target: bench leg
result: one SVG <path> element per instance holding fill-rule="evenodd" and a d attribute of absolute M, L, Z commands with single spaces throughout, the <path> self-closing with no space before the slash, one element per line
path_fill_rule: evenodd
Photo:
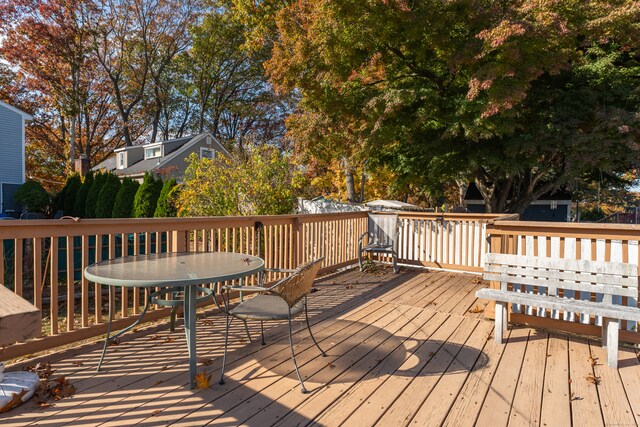
<path fill-rule="evenodd" d="M 502 344 L 503 333 L 507 328 L 507 304 L 503 302 L 499 302 L 497 301 L 495 305 L 495 323 L 494 338 L 497 343 Z"/>
<path fill-rule="evenodd" d="M 619 319 L 609 319 L 603 318 L 603 336 L 606 332 L 607 363 L 608 367 L 617 368 L 618 349 Z"/>

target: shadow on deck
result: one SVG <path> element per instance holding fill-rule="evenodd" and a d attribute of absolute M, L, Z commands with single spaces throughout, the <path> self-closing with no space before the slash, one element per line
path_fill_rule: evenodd
<path fill-rule="evenodd" d="M 225 385 L 218 385 L 223 341 L 224 319 L 213 311 L 198 317 L 199 370 L 212 375 L 211 388 L 192 390 L 188 389 L 187 358 L 182 328 L 171 334 L 167 325 L 148 328 L 124 337 L 120 345 L 110 347 L 102 373 L 94 373 L 100 350 L 99 343 L 48 356 L 57 375 L 65 375 L 77 387 L 76 395 L 43 409 L 30 402 L 0 417 L 0 424 L 9 426 L 46 425 L 255 425 L 421 425 L 636 425 L 640 417 L 640 367 L 636 353 L 628 348 L 620 351 L 620 370 L 612 370 L 598 363 L 592 367 L 589 358 L 605 358 L 599 343 L 525 328 L 512 328 L 507 334 L 507 345 L 496 345 L 491 335 L 494 323 L 482 319 L 483 303 L 475 299 L 475 290 L 483 286 L 477 275 L 403 270 L 398 276 L 387 272 L 373 275 L 352 270 L 319 281 L 310 300 L 310 314 L 315 336 L 329 357 L 322 358 L 309 337 L 302 321 L 296 322 L 295 346 L 301 372 L 311 394 L 301 395 L 291 361 L 285 324 L 276 325 L 266 330 L 267 346 L 248 342 L 243 329 L 235 324 Z M 253 323 L 252 332 L 257 339 L 260 330 Z M 599 385 L 588 377 L 599 378 Z"/>

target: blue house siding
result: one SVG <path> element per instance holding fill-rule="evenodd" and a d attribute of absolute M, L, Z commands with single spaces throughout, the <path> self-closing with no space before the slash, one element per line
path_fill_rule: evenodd
<path fill-rule="evenodd" d="M 526 209 L 520 217 L 520 221 L 534 221 L 557 222 L 567 222 L 570 214 L 570 205 L 564 204 L 559 204 L 553 210 L 549 202 L 548 204 L 532 204 Z M 469 212 L 474 213 L 485 213 L 485 208 L 484 204 L 474 204 L 468 203 L 466 207 Z"/>
<path fill-rule="evenodd" d="M 2 153 L 0 157 L 0 208 L 1 212 L 10 211 L 20 213 L 21 207 L 14 202 L 13 195 L 18 187 L 25 181 L 25 170 L 24 133 L 25 122 L 33 118 L 29 115 L 5 103 L 0 101 L 0 149 Z"/>
<path fill-rule="evenodd" d="M 23 138 L 24 126 L 23 116 L 0 105 L 0 149 L 2 153 L 0 157 L 0 182 L 7 183 L 20 184 L 24 182 Z"/>

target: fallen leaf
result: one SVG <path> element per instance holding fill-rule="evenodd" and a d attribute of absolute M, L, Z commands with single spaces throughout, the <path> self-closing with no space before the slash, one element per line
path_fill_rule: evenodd
<path fill-rule="evenodd" d="M 483 311 L 483 309 L 478 306 L 480 305 L 476 305 L 476 306 L 468 310 L 468 312 L 473 314 L 478 313 L 484 312 Z"/>
<path fill-rule="evenodd" d="M 212 364 L 213 362 L 214 361 L 210 358 L 202 358 L 198 360 L 198 362 L 205 366 L 208 366 Z"/>
<path fill-rule="evenodd" d="M 577 401 L 582 400 L 582 398 L 575 395 L 576 394 L 572 392 L 570 397 L 570 401 Z"/>
<path fill-rule="evenodd" d="M 349 284 L 347 286 L 346 284 L 346 289 L 353 289 L 354 287 L 353 285 Z"/>
<path fill-rule="evenodd" d="M 18 393 L 12 393 L 12 395 L 11 400 L 4 405 L 5 406 L 0 407 L 0 413 L 3 413 L 8 411 L 22 404 L 22 397 L 26 394 L 28 390 L 26 389 L 22 389 L 22 391 Z"/>
<path fill-rule="evenodd" d="M 195 380 L 196 386 L 194 387 L 198 389 L 202 389 L 209 388 L 211 385 L 210 381 L 212 376 L 211 374 L 207 375 L 207 373 L 204 369 L 203 371 L 197 374 L 196 375 Z"/>
<path fill-rule="evenodd" d="M 162 367 L 161 370 L 162 371 L 164 371 L 168 369 L 169 367 L 170 366 L 166 365 Z"/>
<path fill-rule="evenodd" d="M 209 319 L 207 319 L 202 322 L 202 324 L 205 326 L 212 326 L 214 324 L 213 320 Z"/>
<path fill-rule="evenodd" d="M 35 365 L 28 366 L 22 369 L 25 371 L 29 371 L 32 372 L 37 373 L 40 379 L 46 379 L 56 371 L 51 368 L 51 364 L 47 362 L 48 363 L 38 363 Z"/>
<path fill-rule="evenodd" d="M 319 291 L 319 289 L 315 288 L 311 288 L 310 291 L 310 293 L 314 293 Z"/>
<path fill-rule="evenodd" d="M 335 365 L 330 362 L 326 365 L 331 369 L 335 368 Z"/>
<path fill-rule="evenodd" d="M 593 355 L 590 355 L 588 359 L 592 367 L 596 366 L 597 364 L 598 358 L 594 358 Z"/>
<path fill-rule="evenodd" d="M 83 366 L 83 362 L 81 361 L 73 361 L 70 363 L 74 366 Z"/>
<path fill-rule="evenodd" d="M 153 341 L 158 339 L 159 337 L 159 335 L 158 334 L 154 334 L 149 336 L 149 340 Z"/>
<path fill-rule="evenodd" d="M 161 412 L 163 411 L 160 409 L 156 409 L 158 410 L 154 410 L 151 414 L 151 416 L 154 416 L 160 413 Z"/>
<path fill-rule="evenodd" d="M 174 341 L 174 338 L 173 338 L 169 336 L 167 336 L 164 340 L 165 343 L 170 343 Z"/>
<path fill-rule="evenodd" d="M 118 346 L 120 344 L 120 340 L 116 338 L 117 339 L 115 339 L 111 341 L 110 341 L 109 345 L 112 346 Z"/>
<path fill-rule="evenodd" d="M 587 381 L 592 384 L 597 385 L 600 383 L 601 377 L 595 376 L 594 374 L 590 374 L 586 376 Z"/>

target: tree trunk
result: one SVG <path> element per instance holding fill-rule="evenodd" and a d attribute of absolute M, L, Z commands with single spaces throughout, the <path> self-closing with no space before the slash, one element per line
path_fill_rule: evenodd
<path fill-rule="evenodd" d="M 74 167 L 75 157 L 75 144 L 76 128 L 76 124 L 77 118 L 75 114 L 71 117 L 70 138 L 70 160 L 72 171 Z"/>
<path fill-rule="evenodd" d="M 365 191 L 366 178 L 366 174 L 364 168 L 363 166 L 363 168 L 361 177 L 361 181 L 360 194 L 359 203 L 364 203 Z"/>
<path fill-rule="evenodd" d="M 355 185 L 354 180 L 353 171 L 348 165 L 345 169 L 345 173 L 347 192 L 347 198 L 350 203 L 354 203 L 357 201 L 356 198 Z"/>

